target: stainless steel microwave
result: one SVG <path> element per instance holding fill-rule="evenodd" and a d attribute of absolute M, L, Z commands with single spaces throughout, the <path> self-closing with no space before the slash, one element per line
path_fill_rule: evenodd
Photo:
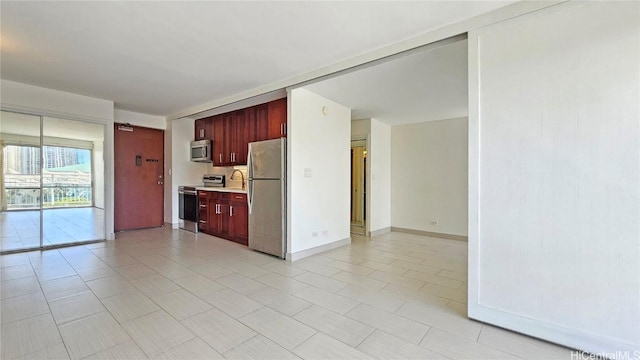
<path fill-rule="evenodd" d="M 190 160 L 196 162 L 212 162 L 211 154 L 212 152 L 212 144 L 211 140 L 201 140 L 197 141 L 192 141 L 190 144 Z"/>

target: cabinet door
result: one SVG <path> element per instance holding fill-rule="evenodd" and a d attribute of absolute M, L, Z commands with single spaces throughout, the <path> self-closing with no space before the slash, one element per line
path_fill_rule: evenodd
<path fill-rule="evenodd" d="M 269 139 L 269 132 L 268 109 L 268 104 L 263 104 L 255 106 L 256 112 L 256 141 L 261 141 Z"/>
<path fill-rule="evenodd" d="M 232 240 L 245 245 L 248 245 L 248 206 L 246 200 L 246 195 L 242 194 L 233 194 L 229 206 L 229 235 Z"/>
<path fill-rule="evenodd" d="M 224 119 L 222 115 L 218 115 L 213 118 L 213 146 L 212 158 L 213 166 L 222 166 L 224 163 L 225 137 L 224 131 L 225 127 Z"/>
<path fill-rule="evenodd" d="M 245 125 L 246 131 L 245 129 L 246 140 L 247 144 L 246 151 L 248 151 L 248 143 L 258 141 L 257 126 L 257 119 L 256 115 L 257 106 L 256 106 L 245 109 Z M 246 162 L 246 157 L 245 160 Z"/>
<path fill-rule="evenodd" d="M 287 98 L 276 100 L 268 103 L 268 139 L 274 139 L 282 137 L 286 137 L 287 104 Z"/>
<path fill-rule="evenodd" d="M 207 139 L 208 138 L 206 137 L 211 135 L 207 133 L 206 125 L 207 123 L 206 119 L 197 119 L 199 120 L 195 120 L 194 133 L 194 140 L 198 141 L 199 140 Z"/>
<path fill-rule="evenodd" d="M 198 191 L 198 228 L 200 232 L 209 233 L 210 229 L 209 228 L 209 199 L 208 192 L 202 191 Z"/>
<path fill-rule="evenodd" d="M 230 113 L 226 113 L 222 115 L 224 120 L 224 132 L 223 130 L 224 138 L 224 149 L 222 158 L 223 160 L 223 165 L 232 165 L 232 154 L 235 149 L 235 140 L 236 138 L 234 128 L 234 122 L 235 118 L 234 111 Z"/>
<path fill-rule="evenodd" d="M 242 109 L 235 112 L 234 121 L 232 128 L 232 132 L 235 134 L 234 145 L 232 153 L 232 161 L 231 165 L 239 165 L 246 164 L 246 157 L 247 137 L 248 137 L 246 125 L 246 110 Z"/>

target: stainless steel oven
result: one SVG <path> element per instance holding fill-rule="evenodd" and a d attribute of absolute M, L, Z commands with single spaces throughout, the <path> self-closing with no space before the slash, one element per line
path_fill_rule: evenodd
<path fill-rule="evenodd" d="M 180 186 L 178 190 L 179 200 L 179 217 L 182 221 L 179 228 L 198 233 L 198 205 L 197 192 L 195 186 Z"/>

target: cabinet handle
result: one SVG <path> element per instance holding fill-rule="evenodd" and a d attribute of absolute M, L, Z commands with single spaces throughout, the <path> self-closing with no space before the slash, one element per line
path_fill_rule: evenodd
<path fill-rule="evenodd" d="M 219 154 L 219 157 L 220 161 L 218 162 L 222 163 L 222 154 Z"/>
<path fill-rule="evenodd" d="M 280 132 L 282 136 L 283 134 L 283 125 L 281 122 L 280 127 Z"/>
<path fill-rule="evenodd" d="M 200 204 L 202 205 L 198 205 L 201 207 L 199 208 L 205 208 L 208 206 L 204 205 Z"/>
<path fill-rule="evenodd" d="M 219 214 L 220 214 L 220 204 L 216 204 L 216 213 Z"/>
<path fill-rule="evenodd" d="M 200 137 L 203 138 L 205 137 L 205 131 L 204 129 L 200 129 L 199 131 L 200 133 Z"/>
<path fill-rule="evenodd" d="M 207 222 L 203 220 L 198 221 L 203 224 L 204 224 Z"/>
<path fill-rule="evenodd" d="M 230 206 L 230 217 L 234 216 L 233 215 L 233 206 Z"/>

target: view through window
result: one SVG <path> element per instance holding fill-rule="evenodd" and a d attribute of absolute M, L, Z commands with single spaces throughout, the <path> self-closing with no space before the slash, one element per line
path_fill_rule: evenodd
<path fill-rule="evenodd" d="M 42 173 L 43 187 L 43 208 L 93 206 L 92 187 L 91 150 L 54 146 L 44 146 L 44 168 Z M 7 145 L 4 149 L 3 170 L 7 210 L 38 209 L 40 204 L 40 147 L 15 145 Z"/>

